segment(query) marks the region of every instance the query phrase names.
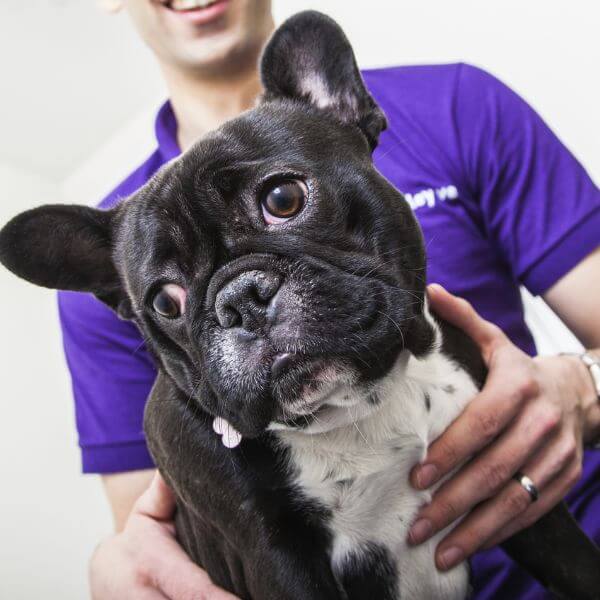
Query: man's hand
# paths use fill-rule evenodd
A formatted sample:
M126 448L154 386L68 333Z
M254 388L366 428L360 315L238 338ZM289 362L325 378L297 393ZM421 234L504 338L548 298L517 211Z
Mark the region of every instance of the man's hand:
M92 598L96 600L236 600L236 597L216 587L205 572L193 563L176 541L173 517L175 502L171 491L157 472L150 486L137 500L122 532L112 536L99 545L92 558L90 566L90 582Z
M583 441L588 436L586 416L596 401L591 379L577 357L549 357L532 359L512 344L499 328L481 318L467 302L453 296L439 286L433 285L428 288L430 303L437 314L464 331L478 344L490 372L484 388L442 435L432 444L424 461L411 472L411 483L418 489L428 488L472 456L475 456L437 490L431 503L421 510L409 533L409 543L419 544L471 511L467 517L440 542L436 551L436 564L440 570L449 569L481 548L494 546L534 522L561 500L578 479L581 473ZM528 493L513 477L518 470L529 476L540 492L539 501L533 503Z

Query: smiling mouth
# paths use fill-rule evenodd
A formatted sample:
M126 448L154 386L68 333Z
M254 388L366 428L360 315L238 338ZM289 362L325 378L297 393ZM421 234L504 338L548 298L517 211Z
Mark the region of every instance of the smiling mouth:
M164 0L160 3L167 8L176 12L185 12L199 10L208 8L222 1L223 0Z

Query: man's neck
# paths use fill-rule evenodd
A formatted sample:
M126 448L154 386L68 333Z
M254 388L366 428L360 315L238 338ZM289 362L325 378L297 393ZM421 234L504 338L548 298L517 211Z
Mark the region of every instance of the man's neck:
M194 75L165 69L164 73L169 91L171 104L178 124L177 139L181 149L186 150L202 135L217 128L225 122L253 106L262 88L255 61L246 69L230 74L226 77L208 77L203 74Z

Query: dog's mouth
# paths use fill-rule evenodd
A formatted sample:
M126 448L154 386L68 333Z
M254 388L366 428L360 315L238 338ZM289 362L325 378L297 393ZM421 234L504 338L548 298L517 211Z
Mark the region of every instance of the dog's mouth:
M356 372L348 365L338 359L325 357L310 357L295 353L284 353L276 355L271 368L271 385L272 393L279 399L276 420L287 420L314 414L326 403L335 404L343 403L340 398L351 399L348 390L356 383L357 377Z

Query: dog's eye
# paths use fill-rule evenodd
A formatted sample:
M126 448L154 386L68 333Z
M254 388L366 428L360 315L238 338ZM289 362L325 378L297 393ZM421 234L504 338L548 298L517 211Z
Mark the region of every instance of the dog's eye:
M307 187L301 180L286 180L280 182L274 187L267 190L262 199L261 204L264 218L268 224L272 224L284 222L298 214L304 206L307 195Z
M182 315L185 309L185 302L186 294L184 289L175 284L165 284L156 294L153 299L152 304L154 311L163 316L170 319L175 319Z

